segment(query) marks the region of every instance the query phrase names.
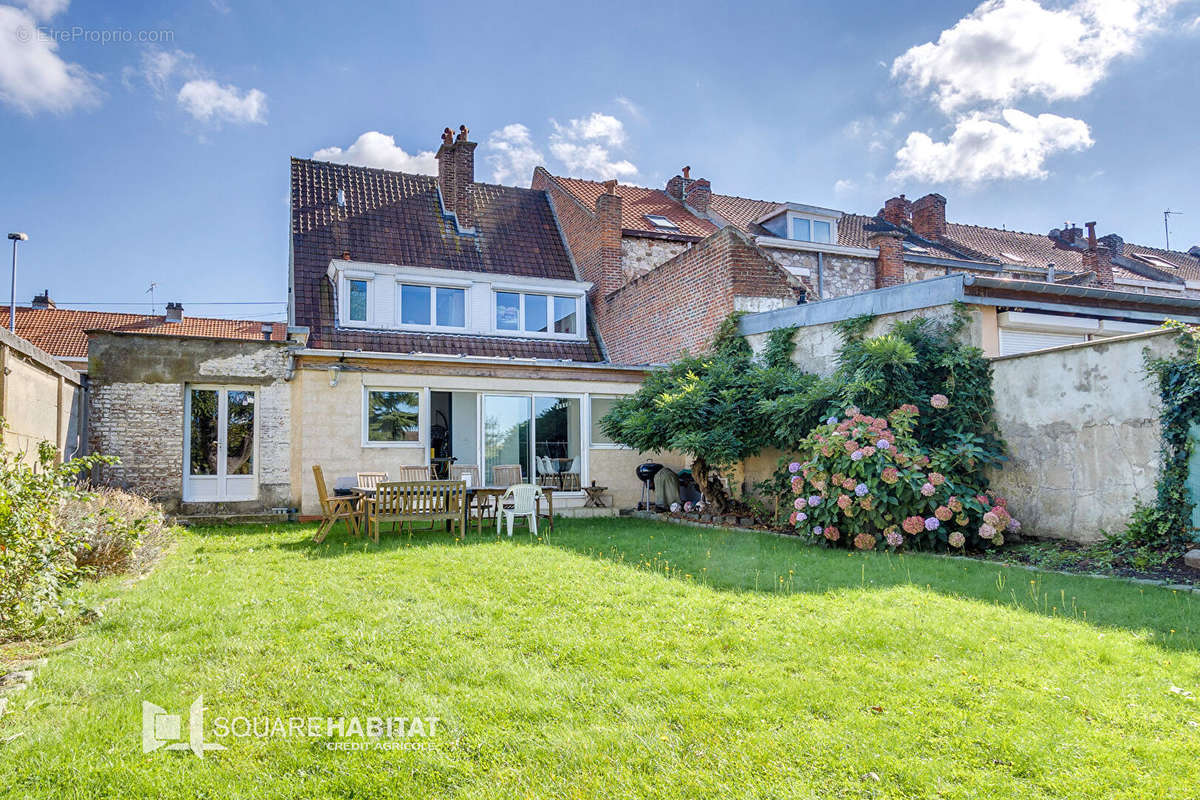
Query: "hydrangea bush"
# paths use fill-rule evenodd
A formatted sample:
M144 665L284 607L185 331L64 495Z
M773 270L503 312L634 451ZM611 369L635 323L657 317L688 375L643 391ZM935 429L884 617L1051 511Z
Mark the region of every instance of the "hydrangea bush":
M981 549L1003 545L1005 533L1019 530L1019 523L1007 511L1005 499L939 472L920 448L914 435L920 410L914 405L904 404L884 417L868 416L855 407L846 408L843 416L830 416L799 445L799 458L788 465L794 497L790 521L799 532L830 545L868 550L885 547L897 550L907 545L928 548ZM948 399L938 394L929 400L934 409L947 408Z

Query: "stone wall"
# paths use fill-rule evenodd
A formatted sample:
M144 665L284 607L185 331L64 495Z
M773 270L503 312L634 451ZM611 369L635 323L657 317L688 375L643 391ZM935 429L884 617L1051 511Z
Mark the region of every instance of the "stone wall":
M91 451L120 458L120 463L99 469L98 480L143 494L173 510L202 513L227 510L242 511L292 505L290 478L291 414L291 388L286 384L287 352L285 343L95 332L89 336L89 373L90 385L89 435ZM183 504L183 474L185 393L189 384L232 385L256 390L258 501L220 504Z
M621 243L622 269L627 281L643 275L687 249L690 245L688 243L647 238L624 236Z
M1158 391L1144 369L1144 354L1169 355L1176 351L1175 335L1161 330L993 359L994 387L997 420L1010 451L1010 461L992 476L993 487L1006 497L1027 534L1085 542L1099 540L1104 532L1115 533L1125 528L1135 498L1151 501L1159 470L1160 429Z
M812 299L828 299L873 290L875 286L875 259L826 253L822 255L822 295L818 289L818 254L811 251L762 246L762 250L776 263L785 268L808 269L810 274L803 279L812 293Z

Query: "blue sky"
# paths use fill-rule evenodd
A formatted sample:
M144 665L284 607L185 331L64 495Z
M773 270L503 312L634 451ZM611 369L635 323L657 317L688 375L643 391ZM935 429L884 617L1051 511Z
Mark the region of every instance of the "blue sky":
M1185 211L1172 219L1172 246L1200 245L1200 96L1200 3L1180 0L993 0L987 3L606 3L277 3L207 0L176 4L13 0L0 5L0 219L7 230L25 230L16 291L19 303L46 287L57 301L143 311L153 281L158 304L180 299L189 314L282 318L286 294L288 157L313 156L428 172L441 128L466 123L478 143L476 178L527 186L535 163L565 174L659 186L686 163L721 192L874 213L891 194L944 193L951 220L1044 232L1067 221L1098 220L1101 233L1118 232L1128 240L1161 246L1163 209ZM0 261L7 284L8 251Z

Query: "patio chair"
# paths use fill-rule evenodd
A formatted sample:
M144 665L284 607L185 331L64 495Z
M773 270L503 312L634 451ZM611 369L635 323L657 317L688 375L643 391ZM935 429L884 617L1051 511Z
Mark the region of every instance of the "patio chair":
M495 485L507 487L522 483L523 477L521 465L517 464L515 465L497 465L493 467L493 480Z
M561 482L558 471L554 463L549 457L543 456L537 456L535 459L535 467L538 479L538 484L545 486L559 487Z
M410 482L427 481L431 480L431 472L429 466L403 465L399 469L397 480L401 482Z
M570 459L559 475L559 487L565 491L581 491L581 482L579 470L580 459Z
M451 464L449 468L450 480L463 481L468 490L482 486L478 465L468 464ZM482 520L495 518L495 511L492 501L492 496L483 494L475 495L476 501L473 514L471 507L467 509L469 517L479 522L482 528Z
M379 525L386 522L399 523L411 532L410 523L420 521L434 522L439 521L448 521L451 532L458 527L460 537L466 534L465 484L460 481L422 481L418 482L384 482L377 485L375 497L366 499L366 516L369 536L375 543L379 543Z
M375 489L378 483L388 481L388 472L359 472L356 476L356 487L364 489Z
M314 543L322 542L332 527L340 520L345 520L348 528L352 535L359 536L357 498L353 497L336 497L329 494L322 469L319 465L314 465L313 470L322 516L321 522L313 538Z
M507 529L507 534L510 538L513 533L514 520L518 517L524 518L527 522L531 537L537 536L537 501L542 495L541 488L533 484L518 484L509 487L501 498L498 506L497 527L497 535L499 535L501 523L506 521Z

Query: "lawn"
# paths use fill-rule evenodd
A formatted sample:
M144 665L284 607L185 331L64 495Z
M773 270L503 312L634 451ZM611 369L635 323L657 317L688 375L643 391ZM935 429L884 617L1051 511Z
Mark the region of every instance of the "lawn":
M310 544L312 525L190 532L157 571L130 588L112 580L85 590L105 610L72 647L54 653L0 724L0 797L109 797L314 798L701 797L1192 798L1200 796L1200 700L1200 596L1106 580L1038 573L997 564L917 555L847 554L772 536L704 530L629 519L564 522L549 540L386 536L378 547L334 531L322 546ZM330 750L351 737L214 738L215 719L236 717L438 717L434 734L415 738L429 749ZM141 753L142 700L180 714L203 692L209 739L228 746L198 758L187 751Z

